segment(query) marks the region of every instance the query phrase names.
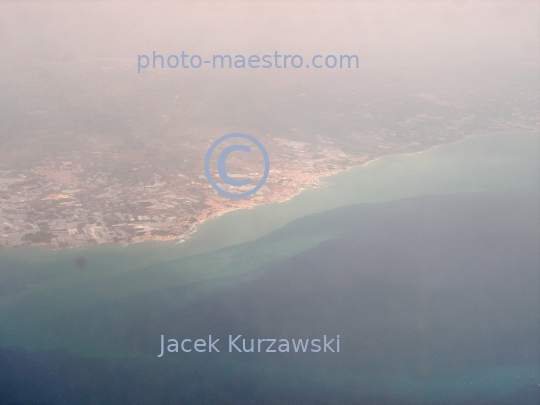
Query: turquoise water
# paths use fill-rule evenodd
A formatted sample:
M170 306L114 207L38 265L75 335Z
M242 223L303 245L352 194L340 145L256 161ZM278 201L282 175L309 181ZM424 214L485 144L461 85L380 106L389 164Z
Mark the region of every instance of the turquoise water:
M332 236L316 235L300 240L279 241L276 246L268 246L268 252L240 265L229 266L231 251L224 253L218 251L225 247L239 244L255 240L298 218L351 204L382 202L423 195L483 191L517 191L540 192L540 133L524 134L496 134L473 137L418 154L387 156L360 167L326 178L327 187L307 190L285 202L263 205L250 209L233 211L201 224L196 232L184 242L144 242L126 246L118 245L86 246L74 249L54 251L46 248L36 247L0 251L0 276L11 292L0 297L1 319L22 312L30 325L43 319L46 314L53 316L60 312L130 296L160 288L250 272L269 261L282 259L306 250ZM78 256L86 257L87 265L79 269L74 262ZM13 343L18 338L14 336L6 340ZM4 324L3 337L9 328ZM0 347L8 343L0 339Z

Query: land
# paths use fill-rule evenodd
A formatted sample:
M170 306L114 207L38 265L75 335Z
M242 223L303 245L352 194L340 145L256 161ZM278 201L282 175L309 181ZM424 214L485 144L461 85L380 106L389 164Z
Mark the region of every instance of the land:
M0 128L0 248L40 245L58 249L90 244L129 243L150 240L171 240L185 237L201 222L225 212L288 199L307 188L320 186L321 178L389 154L414 153L481 133L536 131L540 129L537 90L518 83L506 83L504 88L493 89L489 80L472 89L457 79L453 82L438 81L426 92L424 77L382 75L371 71L363 71L352 79L349 72L336 77L320 76L285 78L268 77L274 87L258 85L260 77L245 76L224 80L224 73L209 72L205 88L195 88L192 79L180 79L171 72L146 77L125 75L130 63L122 60L54 62L37 61L31 69L27 61L12 61L4 67L2 102L6 100ZM214 140L229 132L244 132L258 138L270 155L270 172L264 187L248 198L234 199L219 195L206 180L203 164L205 155ZM227 172L232 177L252 179L250 189L263 175L261 154L231 154L227 162ZM386 85L381 87L366 78L375 75ZM213 159L212 164L213 178L219 183ZM232 189L221 183L222 187L232 192L244 191Z

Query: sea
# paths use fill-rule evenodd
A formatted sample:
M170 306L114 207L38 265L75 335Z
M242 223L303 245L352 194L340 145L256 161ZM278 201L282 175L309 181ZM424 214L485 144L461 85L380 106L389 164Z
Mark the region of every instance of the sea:
M3 388L0 403L278 403L477 404L536 403L540 381L539 341L540 293L534 283L538 282L540 218L540 132L481 134L418 153L383 156L366 164L322 179L323 187L307 189L287 201L232 211L198 224L196 230L183 240L164 242L151 241L124 245L90 245L61 251L35 246L0 251L0 384ZM255 338L342 334L344 355L318 358L235 354L198 356L182 354L157 359L160 335L197 338L196 334L243 334Z

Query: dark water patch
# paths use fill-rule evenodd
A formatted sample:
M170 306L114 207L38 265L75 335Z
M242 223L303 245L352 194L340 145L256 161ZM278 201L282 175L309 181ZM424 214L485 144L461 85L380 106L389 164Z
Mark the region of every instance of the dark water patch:
M87 260L86 258L82 256L78 256L75 260L75 265L80 268L82 268L86 266Z

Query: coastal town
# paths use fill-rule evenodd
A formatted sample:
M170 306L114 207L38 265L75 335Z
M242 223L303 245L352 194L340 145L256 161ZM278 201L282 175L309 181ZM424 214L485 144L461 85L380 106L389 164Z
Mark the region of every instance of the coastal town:
M130 243L149 240L168 240L185 238L203 221L232 210L289 199L305 189L324 185L324 177L371 161L385 155L420 152L472 136L496 132L527 132L539 130L538 95L535 90L515 85L494 89L477 80L475 89L470 89L458 80L431 82L429 91L410 91L427 86L423 77L401 72L395 75L364 69L353 79L327 73L302 77L264 76L271 85L260 87L258 75L228 76L227 72L210 75L196 88L191 81L167 72L135 79L125 74L129 61L111 60L37 62L30 73L17 69L17 61L4 73L5 97L16 95L19 102L7 102L0 128L3 141L0 151L0 248L40 245L58 249L91 244ZM227 198L214 190L205 175L204 157L214 141L225 134L239 131L255 137L268 151L270 163L269 175L264 185L255 194L245 198ZM258 183L264 170L262 155L255 153L232 153L227 160L227 174L233 178L251 178L249 189ZM243 192L243 187L231 188L221 182L216 170L217 152L212 162L213 178L221 187L233 193ZM381 76L388 85L380 88L372 78ZM220 102L222 92L226 92L231 105ZM40 77L46 72L54 72L54 77ZM51 86L41 91L45 82Z
M133 169L131 173L119 173L92 165L87 168L82 164L71 161L53 162L29 171L0 171L0 225L2 229L0 236L0 247L12 247L36 244L59 248L73 247L86 244L125 243L146 240L167 240L181 237L189 233L196 224L220 213L257 204L285 200L298 193L301 189L313 186L314 180L360 162L349 159L343 152L328 145L312 149L307 143L276 139L272 150L273 156L288 150L288 156L300 159L297 163L288 163L285 159L273 160L267 183L251 198L233 199L221 196L210 186L203 172L168 173L164 175L160 170ZM228 164L232 172L242 172L246 167L236 167L233 159ZM253 168L245 175L255 178L259 173ZM201 147L201 157L205 151Z

